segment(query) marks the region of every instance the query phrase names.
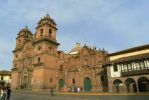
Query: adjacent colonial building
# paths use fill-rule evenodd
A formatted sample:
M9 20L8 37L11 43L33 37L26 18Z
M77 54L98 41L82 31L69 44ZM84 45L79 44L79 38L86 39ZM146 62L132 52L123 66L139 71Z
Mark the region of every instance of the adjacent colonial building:
M4 70L0 71L0 87L5 86L10 86L11 80L11 72L9 71Z
M96 47L91 48L91 47L85 45L81 47L79 43L77 43L75 48L74 48L67 54L62 51L58 51L57 49L59 44L56 39L56 36L57 26L54 20L47 14L47 15L40 19L40 20L37 25L35 34L34 34L26 27L21 30L20 31L17 36L16 41L16 46L13 52L14 54L13 66L12 71L12 80L11 85L12 89L23 89L21 88L36 90L45 90L51 88L53 88L60 91L67 91L69 90L74 91L79 88L80 90L85 91L106 91L107 83L104 77L106 76L105 73L105 69L102 68L102 63L106 61L107 52L104 50L97 50Z
M108 80L109 92L145 92L149 92L149 45L142 45L144 46L140 46L124 50L118 52L112 53L108 55L109 61L104 64L103 67L106 67L107 69Z

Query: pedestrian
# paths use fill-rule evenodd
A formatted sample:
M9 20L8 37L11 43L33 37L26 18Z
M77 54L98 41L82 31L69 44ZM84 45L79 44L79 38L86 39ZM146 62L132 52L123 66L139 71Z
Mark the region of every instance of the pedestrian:
M54 96L54 91L52 87L50 90L50 95L53 96Z
M3 87L1 91L1 100L5 100L6 96L6 88Z
M11 91L10 87L7 87L6 90L6 100L10 100L11 92Z
M80 88L78 86L77 91L78 92L80 92Z

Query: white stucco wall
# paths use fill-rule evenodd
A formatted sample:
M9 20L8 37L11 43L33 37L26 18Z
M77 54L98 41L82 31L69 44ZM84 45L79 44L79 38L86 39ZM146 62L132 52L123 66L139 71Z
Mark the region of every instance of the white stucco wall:
M118 71L115 72L113 66L111 65L110 67L111 77L120 77L121 75L121 71L120 70L118 66Z
M146 53L149 53L149 49L144 49L146 50L141 50L127 53L120 54L108 57L110 58L110 61L118 59L124 57L132 56Z
M10 76L0 76L0 81L1 79L1 77L3 77L3 81L5 81L7 83L11 83L11 77Z

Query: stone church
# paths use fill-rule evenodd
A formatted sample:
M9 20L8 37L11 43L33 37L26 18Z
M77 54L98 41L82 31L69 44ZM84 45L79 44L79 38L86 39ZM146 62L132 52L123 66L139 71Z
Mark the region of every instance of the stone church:
M36 27L36 31L34 34L26 27L20 30L21 31L17 34L16 43L15 49L13 50L14 56L13 61L12 76L11 74L12 79L11 86L12 89L29 89L37 91L45 90L49 90L51 88L55 89L57 91L70 91L74 92L78 90L83 91L106 91L108 86L106 78L106 69L102 68L102 64L106 61L107 52L103 49L104 50L97 50L96 47L90 47L86 45L82 46L78 43L76 43L76 45L69 53L65 53L62 51L58 51L57 49L60 44L57 42L56 37L57 25L53 19L47 14L47 15L42 18L41 18Z

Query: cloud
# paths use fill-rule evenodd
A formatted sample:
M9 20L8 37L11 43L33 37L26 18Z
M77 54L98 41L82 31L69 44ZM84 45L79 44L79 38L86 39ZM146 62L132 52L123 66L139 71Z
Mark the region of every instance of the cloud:
M69 52L76 42L80 42L82 45L86 43L92 46L97 46L97 48L104 48L110 52L113 52L119 50L124 49L135 46L145 44L149 42L148 38L149 36L148 31L149 33L149 21L148 17L149 15L148 11L149 7L148 5L149 1L147 0L107 0L22 0L24 1L16 0L5 0L0 2L0 14L1 12L0 21L0 27L1 25L0 34L0 48L4 48L0 52L0 62L2 67L0 67L4 70L6 65L9 70L12 63L12 51L15 46L15 39L20 29L27 24L34 34L38 20L48 12L53 19L58 23L57 40L61 45L59 49ZM6 61L7 58L7 63Z

